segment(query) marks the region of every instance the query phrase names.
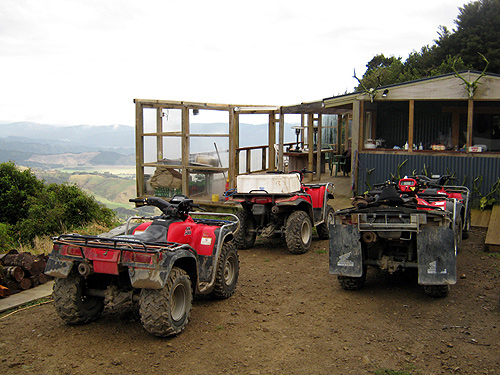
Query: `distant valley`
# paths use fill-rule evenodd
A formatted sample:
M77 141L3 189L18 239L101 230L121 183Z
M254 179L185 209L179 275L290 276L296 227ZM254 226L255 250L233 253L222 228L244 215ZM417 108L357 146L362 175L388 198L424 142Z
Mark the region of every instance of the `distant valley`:
M99 201L116 211L122 219L134 213L128 199L136 196L135 177L135 127L121 125L99 126L59 126L26 122L0 123L0 162L12 161L18 166L31 168L38 177L48 183L66 183L75 184L90 193ZM240 134L244 134L240 140L240 147L256 146L266 144L268 125L240 124ZM202 134L226 133L229 125L221 123L205 124L192 124L192 132ZM202 138L193 138L191 142L191 152L213 151L214 143ZM294 141L294 133L290 128L286 133L285 142ZM174 144L171 149L176 149ZM287 128L293 125L287 124Z

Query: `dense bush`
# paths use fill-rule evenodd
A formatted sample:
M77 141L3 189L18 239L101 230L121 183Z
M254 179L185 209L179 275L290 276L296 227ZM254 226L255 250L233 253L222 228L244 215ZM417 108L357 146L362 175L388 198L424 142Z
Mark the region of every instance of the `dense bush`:
M43 182L37 179L35 175L28 169L21 171L12 162L0 163L0 222L4 223L15 224L20 220L26 217L29 209L28 198L36 195L39 191L43 190Z
M357 90L367 89L439 75L469 69L481 71L487 67L482 55L489 61L487 72L500 74L500 0L475 0L467 3L459 9L459 13L455 21L456 29L450 30L443 26L439 26L438 37L434 44L421 47L420 51L413 51L405 61L398 57L393 56L387 57L382 54L375 55L366 65L367 69L362 78Z
M113 211L105 207L75 185L61 184L50 184L43 189L35 196L29 197L28 201L29 207L27 217L21 220L16 224L15 228L20 238L25 238L31 241L36 236L60 234L61 233L94 222L107 226L111 226L114 220L114 215Z
M108 227L114 224L115 216L112 210L105 207L75 185L53 183L48 185L37 179L30 170L19 171L13 163L2 163L0 167L0 203L2 207L0 218L0 236L6 237L0 244L1 249L8 249L14 241L29 244L33 241L36 236L55 235L81 227L94 222Z

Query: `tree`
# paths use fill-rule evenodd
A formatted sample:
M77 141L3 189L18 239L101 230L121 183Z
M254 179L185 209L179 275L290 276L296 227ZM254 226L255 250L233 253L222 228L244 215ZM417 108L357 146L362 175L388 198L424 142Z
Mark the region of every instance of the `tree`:
M456 21L457 29L454 33L447 36L441 36L438 43L444 48L446 48L462 58L466 65L470 65L477 70L482 70L486 64L478 53L482 53L490 63L488 68L491 73L500 73L500 0L481 0L466 4L459 9L459 14Z
M386 57L382 54L375 55L367 64L367 69L361 81L366 88L373 88L375 83L379 79L382 86L424 78L453 72L453 65L457 71L468 69L475 70L484 70L485 62L479 53L483 54L489 61L488 72L500 74L500 0L479 0L466 4L460 8L455 24L458 26L455 32L441 25L438 29L439 38L434 41L434 45L421 47L420 51L413 51L404 62L394 56ZM361 89L361 84L356 89Z
M28 202L28 198L37 194L43 187L43 182L37 179L35 175L28 169L22 171L16 167L13 162L0 163L0 222L8 223L13 225L27 216L29 208Z
M115 213L98 202L92 197L75 185L61 184L54 183L46 185L40 180L28 169L22 171L16 167L13 162L0 163L0 235L5 239L0 242L0 247L6 249L12 246L14 240L24 243L31 243L35 236L54 235L95 222L108 227L115 224Z
M61 184L54 183L47 186L35 196L31 196L28 200L29 206L28 214L26 218L18 222L15 228L21 242L31 242L37 236L50 235L54 235L86 225L93 222L109 227L114 224L115 218L114 212L98 202L92 197L75 185Z

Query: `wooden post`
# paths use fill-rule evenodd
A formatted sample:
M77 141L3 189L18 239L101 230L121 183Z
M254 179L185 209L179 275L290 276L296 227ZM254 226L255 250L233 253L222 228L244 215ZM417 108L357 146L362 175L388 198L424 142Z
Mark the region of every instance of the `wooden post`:
M136 145L136 191L138 197L143 197L146 193L145 189L144 170L144 138L143 107L140 102L136 101L135 103L136 109Z
M182 135L181 144L182 160L181 158L182 170L181 172L182 176L182 193L185 195L189 195L189 163L190 143L189 134L190 130L189 117L189 108L183 105L182 112Z
M411 154L413 152L414 136L414 99L410 99L412 100L409 100L409 115L408 136L408 150Z
M473 118L474 106L473 99L469 99L468 101L467 120L467 136L466 149L468 152L468 148L473 145L473 136L472 138L473 132Z
M228 172L229 180L229 188L234 188L236 185L236 177L239 173L239 154L236 150L239 146L239 116L236 112L234 106L231 106L229 110L229 168Z
M308 153L308 157L307 170L312 171L314 167L313 159L314 157L314 138L313 140L314 134L314 114L310 113L312 114L308 114L307 133ZM309 175L309 180L313 179L312 174L310 177Z
M322 145L321 141L322 135L322 115L318 112L316 122L317 120L317 140L316 144L317 150L316 157L317 155L316 166L316 180L319 181L321 180L322 155L321 151L322 149Z
M342 149L342 129L343 119L343 115L338 114L337 117L337 139L336 152L337 154L341 154L343 150Z
M358 184L358 169L357 160L359 148L359 140L360 124L362 124L362 117L363 103L356 99L353 103L352 138L351 151L351 166L352 180L354 181L354 185L357 190ZM348 138L348 125L346 125L346 138ZM347 150L349 146L347 141Z
M282 111L282 108L280 106L279 119L279 142L278 163L278 170L284 172L283 152L284 136L284 115Z
M268 137L269 143L268 141L269 151L268 150L269 158L269 171L276 171L276 154L275 156L276 151L274 146L276 143L276 114L278 114L274 111L269 114L269 120ZM263 169L265 169L265 166L263 162ZM279 155L279 150L278 153Z
M163 158L163 136L162 136L158 134L156 138L157 144L157 161L161 161ZM157 133L161 133L163 131L162 122L163 109L160 107L157 108L156 127L156 131Z

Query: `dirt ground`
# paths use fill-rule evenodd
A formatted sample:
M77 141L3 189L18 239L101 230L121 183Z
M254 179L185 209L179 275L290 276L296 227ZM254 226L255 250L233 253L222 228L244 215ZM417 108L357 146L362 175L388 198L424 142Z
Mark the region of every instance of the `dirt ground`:
M150 336L134 318L130 310L106 310L99 321L83 326L68 326L57 316L51 303L21 311L0 320L0 374L40 373L45 374L120 374L127 373L176 374L390 374L500 374L500 255L482 252L485 231L474 227L471 238L463 242L458 261L459 280L445 299L432 299L424 294L414 275L390 275L369 270L366 287L362 291L349 292L341 290L335 276L328 274L328 242L315 239L311 251L302 255L291 255L281 243L259 242L256 248L240 252L240 279L235 295L224 301L198 300L194 302L190 321L185 331L176 338L160 339Z

